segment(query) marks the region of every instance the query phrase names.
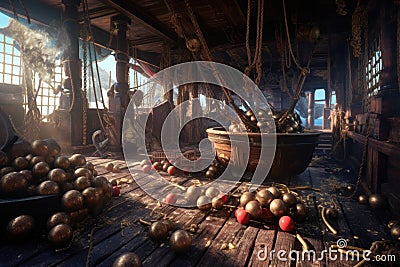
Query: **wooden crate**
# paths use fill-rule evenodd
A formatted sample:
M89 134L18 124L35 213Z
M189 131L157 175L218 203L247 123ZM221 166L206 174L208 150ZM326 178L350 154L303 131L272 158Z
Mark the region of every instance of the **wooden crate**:
M369 114L369 115L370 133L371 136L378 140L386 140L388 139L388 135L389 129L386 119L381 117L380 114L372 113Z
M400 111L398 107L398 103L400 102L400 97L398 93L397 92L395 93L388 93L377 96L372 97L371 100L371 112L375 113L380 114L386 117L396 116L400 115Z

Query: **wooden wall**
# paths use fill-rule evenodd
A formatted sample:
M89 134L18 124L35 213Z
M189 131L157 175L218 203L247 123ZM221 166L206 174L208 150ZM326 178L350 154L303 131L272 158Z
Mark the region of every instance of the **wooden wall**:
M369 11L369 24L368 33L369 39L368 48L363 47L363 53L372 47L371 43L379 36L380 48L382 53L383 67L379 80L381 87L380 92L375 96L370 97L371 105L362 105L362 101L368 100L363 75L359 70L364 67L365 58L362 54L360 59L354 58L346 63L345 69L349 70L349 62L351 62L351 69L352 77L346 76L347 84L351 84L353 88L344 88L343 92L347 95L346 99L352 99L352 103L346 103L343 96L339 99L343 107L348 107L346 113L355 119L360 118L359 125L355 127L355 131L348 132L348 138L346 144L346 161L357 176L359 171L366 140L366 136L369 131L367 152L363 172L362 180L365 190L374 193L382 193L388 198L392 214L400 217L400 144L398 139L400 127L395 123L399 121L400 113L400 96L397 78L397 64L396 56L399 52L397 47L398 31L397 26L400 19L397 12L398 8L392 1L379 1L374 9ZM371 130L367 131L369 124ZM333 71L339 72L339 68ZM347 56L344 52L342 57Z

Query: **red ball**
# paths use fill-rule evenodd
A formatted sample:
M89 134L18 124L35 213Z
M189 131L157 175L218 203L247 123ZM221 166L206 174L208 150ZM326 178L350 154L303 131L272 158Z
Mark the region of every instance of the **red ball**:
M167 170L167 173L171 175L174 175L176 172L176 168L173 166L169 166Z
M217 197L221 199L224 205L225 204L226 204L228 200L228 196L224 193L222 192L221 191Z
M247 225L249 223L250 219L250 214L248 213L243 209L238 209L236 213L236 217L238 222L243 225Z
M176 195L174 193L170 193L166 196L165 201L165 203L170 204L175 204L177 200Z
M146 164L146 165L143 166L142 169L143 172L148 173L150 172L152 167L151 166Z
M120 195L120 188L117 186L113 186L113 196L116 197Z
M244 208L242 207L238 207L235 211L234 216L235 214L236 219L238 214L238 213L240 210L244 210Z
M283 231L288 232L293 231L295 226L294 220L289 216L282 216L279 221L279 226Z

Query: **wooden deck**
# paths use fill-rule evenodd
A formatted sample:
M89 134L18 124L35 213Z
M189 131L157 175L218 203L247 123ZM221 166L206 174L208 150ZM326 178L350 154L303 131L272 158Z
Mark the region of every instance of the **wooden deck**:
M88 158L94 165L100 174L110 179L119 179L122 187L121 196L113 198L106 211L99 219L78 233L75 240L69 249L57 252L49 246L45 236L36 238L23 243L9 243L3 240L0 247L0 266L111 266L115 259L124 252L132 251L139 255L144 266L292 266L352 266L357 262L342 260L330 260L326 253L322 259L310 260L301 258L302 248L294 234L279 231L274 223L265 224L253 222L248 226L239 225L233 214L239 200L232 196L224 209L205 212L195 209L186 209L163 205L156 211L165 213L183 228L196 223L200 228L193 234L193 245L188 252L182 254L174 253L167 243L159 244L150 241L147 232L148 227L137 222L140 217L151 221L151 212L157 202L142 191L134 181L123 160ZM376 212L354 200L341 197L338 188L355 182L353 177L344 169L327 160L314 160L309 168L302 174L292 179L275 181L293 186L310 186L321 189L320 192L309 190L300 190L296 192L308 199L309 217L305 222L296 224L296 231L302 235L319 258L322 250L327 250L340 238L345 238L348 244L368 249L372 241L389 239L388 230L384 228L389 215L384 211ZM339 218L333 224L340 233L336 236L330 233L322 222L318 206L332 200L339 208ZM292 252L294 260L282 261L276 256L269 258L271 250L298 251L299 254ZM116 174L107 172L104 167L105 163L111 161L123 166L121 173ZM176 183L187 186L193 185L189 176L171 177ZM244 181L237 184L233 191L233 195L247 190L249 183ZM220 249L224 243L235 245L230 249ZM144 175L140 170L136 175ZM262 249L266 254L260 253Z

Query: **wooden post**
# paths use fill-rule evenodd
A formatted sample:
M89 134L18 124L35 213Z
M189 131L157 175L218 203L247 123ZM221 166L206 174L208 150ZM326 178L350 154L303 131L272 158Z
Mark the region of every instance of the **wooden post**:
M313 90L309 92L308 97L308 112L307 125L309 128L313 128L314 126L314 92L315 94L314 90Z
M111 92L112 96L109 100L109 114L114 124L110 126L113 129L109 129L110 149L114 151L120 151L122 143L122 124L126 109L129 103L129 87L128 83L129 63L127 32L128 26L131 22L129 18L122 16L115 16L111 18L117 32L117 48L115 52L116 70L116 78L117 82L112 85Z
M380 20L381 36L380 47L382 54L382 59L383 69L381 73L380 78L381 90L397 89L396 60L396 28L396 16L397 12L393 12L393 10L397 10L395 6L389 1L382 1L382 5L380 14Z
M62 0L62 4L64 5L64 12L62 24L68 36L69 45L63 56L64 59L63 64L64 72L66 77L63 82L66 95L69 103L65 103L70 112L66 116L68 121L65 125L67 126L68 137L66 141L67 145L76 146L82 145L83 135L83 117L82 113L83 109L83 102L81 86L82 85L81 76L81 62L79 58L79 32L78 11L81 1L79 0Z

